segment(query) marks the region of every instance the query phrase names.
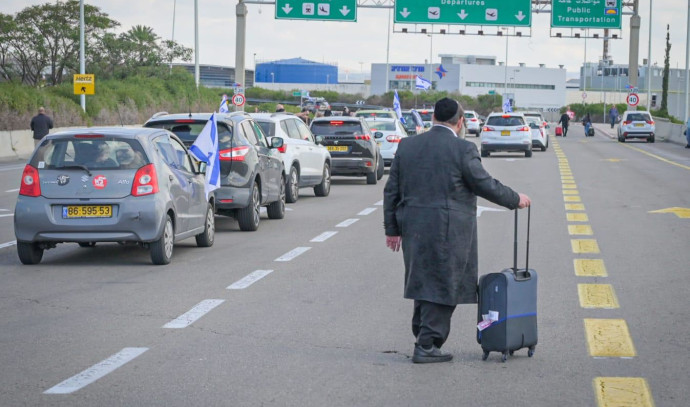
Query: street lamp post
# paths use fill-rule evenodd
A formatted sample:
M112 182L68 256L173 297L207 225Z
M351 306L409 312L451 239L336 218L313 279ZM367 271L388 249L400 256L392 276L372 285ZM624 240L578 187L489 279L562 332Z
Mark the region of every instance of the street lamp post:
M432 85L432 90L433 88L433 80L432 75L433 65L432 61L433 53L433 38L432 34L427 34L427 35L430 39L430 47L429 66L429 70L428 74L429 78L429 81Z
M689 117L688 107L690 104L690 0L688 0L687 24L686 45L685 78L685 93L684 116L684 124L687 124Z
M85 42L84 33L84 1L82 0L80 2L80 48L79 52L80 66L80 74L85 74L85 47L84 40ZM86 108L86 101L85 94L81 94L80 97L81 106L84 112Z
M651 48L652 34L652 8L653 0L650 0L649 28L648 50L647 71L647 110L649 113L651 106L651 76L652 78L651 71L651 52L652 46Z
M254 88L256 85L257 72L256 65L256 53L253 53L253 64L254 68L253 83Z

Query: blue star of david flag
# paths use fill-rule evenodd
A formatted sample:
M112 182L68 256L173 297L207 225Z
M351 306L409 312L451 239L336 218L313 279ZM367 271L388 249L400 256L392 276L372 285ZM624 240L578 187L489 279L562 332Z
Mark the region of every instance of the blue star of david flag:
M205 184L204 188L207 200L209 197L210 193L216 189L220 188L220 162L217 123L215 113L214 113L204 127L197 137L190 149L191 153L200 161L206 163Z
M416 89L421 89L425 90L430 89L432 85L431 81L428 80L417 75L416 78Z
M395 90L393 105L393 108L399 120L404 124L406 123L404 118L402 115L400 102L397 90Z
M227 113L229 112L228 103L228 98L227 94L223 94L221 102L219 109L219 113Z

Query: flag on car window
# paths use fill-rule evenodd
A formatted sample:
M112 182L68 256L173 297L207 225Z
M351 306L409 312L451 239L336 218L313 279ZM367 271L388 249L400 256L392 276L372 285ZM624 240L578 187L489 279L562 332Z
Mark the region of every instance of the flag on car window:
M430 81L423 78L418 75L416 77L416 89L419 89L428 90L432 85Z
M405 120L403 116L402 115L400 102L398 94L396 89L395 91L393 104L393 108L398 118L401 122L401 123L405 124Z
M228 103L228 98L227 94L223 94L219 109L219 113L227 113L229 112Z
M220 188L220 162L218 138L217 123L214 113L211 117L197 137L190 149L191 153L200 161L206 163L205 184L205 192L207 200L213 190Z

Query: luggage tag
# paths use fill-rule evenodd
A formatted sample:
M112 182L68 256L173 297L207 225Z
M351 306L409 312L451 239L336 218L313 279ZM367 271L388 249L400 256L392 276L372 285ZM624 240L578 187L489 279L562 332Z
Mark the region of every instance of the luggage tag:
M487 314L482 314L483 321L482 319L482 321L478 323L477 328L481 331L491 326L494 322L498 321L499 317L499 312L495 311L489 311L489 313Z

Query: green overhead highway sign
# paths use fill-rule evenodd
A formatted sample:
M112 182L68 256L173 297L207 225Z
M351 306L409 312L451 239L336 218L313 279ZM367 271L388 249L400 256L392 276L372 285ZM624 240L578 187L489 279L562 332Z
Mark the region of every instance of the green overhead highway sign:
M395 23L448 24L496 26L531 26L531 0L395 0Z
M551 27L556 28L599 28L620 29L622 20L622 4L621 0L580 0L576 1L568 0L552 0Z
M357 0L276 0L275 13L275 19L282 19L319 20L357 22Z

